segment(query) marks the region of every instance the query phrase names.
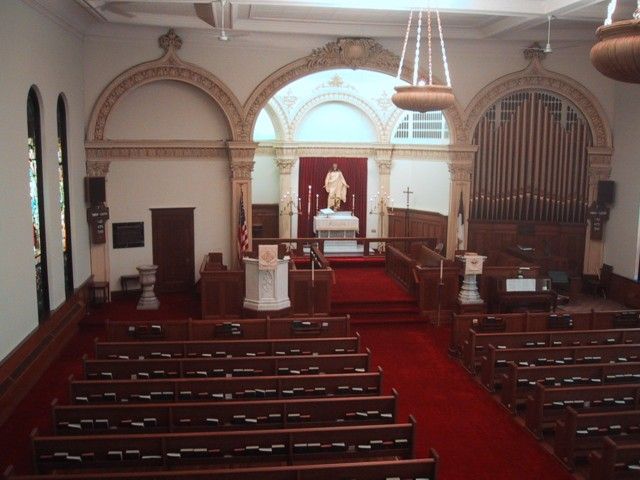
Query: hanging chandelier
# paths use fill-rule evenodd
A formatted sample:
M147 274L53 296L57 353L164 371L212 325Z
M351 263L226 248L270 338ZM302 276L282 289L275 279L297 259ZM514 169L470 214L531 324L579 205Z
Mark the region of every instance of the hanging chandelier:
M592 48L590 54L591 62L598 71L604 75L615 80L632 83L640 83L640 0L638 0L637 6L632 19L617 21L613 21L613 16L617 4L616 0L612 0L609 4L607 17L604 24L597 29L596 34L598 41Z
M420 48L422 28L423 11L419 11L416 32L416 40L412 85L395 87L396 92L392 97L392 101L399 109L421 112L444 110L452 106L455 100L452 89L439 12L436 9L435 13L443 60L446 81L446 85L437 85L433 83L432 54L432 13L430 8L427 12L427 44L428 56L427 67L428 79L419 78L420 64ZM413 20L414 12L410 11L397 77L400 81L402 72Z

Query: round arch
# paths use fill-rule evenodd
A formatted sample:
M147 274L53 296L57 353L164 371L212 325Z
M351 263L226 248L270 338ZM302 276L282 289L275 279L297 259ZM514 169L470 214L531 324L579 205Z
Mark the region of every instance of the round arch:
M311 54L288 64L276 71L260 83L252 93L244 105L245 115L245 131L251 136L259 113L266 103L282 88L298 79L314 73L339 68L363 69L396 76L400 58L371 38L343 38L312 51ZM443 112L449 125L452 144L458 142L466 143L469 137L464 127L461 107L457 101L453 106ZM411 68L405 65L401 75L402 79L409 81L412 75Z
M376 140L381 143L384 139L385 133L385 126L377 113L365 101L354 95L346 93L337 93L333 92L319 95L309 100L299 108L291 122L290 127L290 133L293 138L296 132L305 116L313 109L325 103L336 102L344 103L350 105L364 113L371 122L374 127L376 134Z
M157 60L143 63L126 70L109 83L99 96L93 107L87 131L87 141L100 141L104 140L105 127L109 117L115 106L126 94L146 84L164 80L171 80L187 83L203 91L221 108L229 126L232 140L243 139L246 135L242 118L242 108L236 97L226 85L210 72L193 64L182 61L177 55L177 50L181 47L182 41L172 30L160 37L159 44L165 51L164 55Z
M612 139L611 130L602 106L594 95L583 85L567 76L547 70L543 66L539 55L534 54L529 58L531 62L529 66L523 70L506 75L492 82L483 88L472 100L465 111L465 131L473 133L480 120L489 107L502 98L519 91L537 89L549 91L564 97L571 101L583 114L590 128L594 143L594 147L612 147Z
M390 116L385 126L385 138L382 140L388 143L392 143L394 130L400 121L408 113L412 113L407 111L398 109L394 114ZM451 132L451 128L448 123L448 119L444 111L443 113L448 127ZM447 144L452 143L451 136Z

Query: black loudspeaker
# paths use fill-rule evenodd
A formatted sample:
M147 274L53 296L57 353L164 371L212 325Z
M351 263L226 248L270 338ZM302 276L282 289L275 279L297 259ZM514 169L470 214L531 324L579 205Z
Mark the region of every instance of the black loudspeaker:
M106 188L105 177L85 177L85 202L93 206L96 205L100 205L106 203Z
M615 202L615 181L598 181L597 190L597 203L602 204L609 205Z

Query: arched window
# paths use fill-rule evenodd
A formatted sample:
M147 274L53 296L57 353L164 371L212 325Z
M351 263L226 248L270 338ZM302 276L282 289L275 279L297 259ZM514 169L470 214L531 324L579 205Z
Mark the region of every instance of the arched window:
M57 124L58 140L57 159L58 167L59 201L64 268L64 281L66 298L68 298L74 293L73 270L71 240L70 212L69 205L68 155L67 153L66 108L64 98L60 93L57 103Z
M392 138L392 143L399 144L449 144L449 131L446 119L442 111L432 111L423 113L417 112L410 112L403 116L398 123Z
M28 147L28 168L33 234L34 257L39 321L43 321L50 311L47 266L44 205L41 139L41 117L39 100L34 86L28 92L27 107Z

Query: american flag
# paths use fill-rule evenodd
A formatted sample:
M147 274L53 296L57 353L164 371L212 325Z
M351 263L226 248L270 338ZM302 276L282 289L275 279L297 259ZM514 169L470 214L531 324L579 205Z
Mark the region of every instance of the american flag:
M238 256L241 262L243 256L243 252L249 251L249 244L248 229L247 225L245 208L244 203L243 193L241 190L241 194L239 208L239 214L238 237Z

